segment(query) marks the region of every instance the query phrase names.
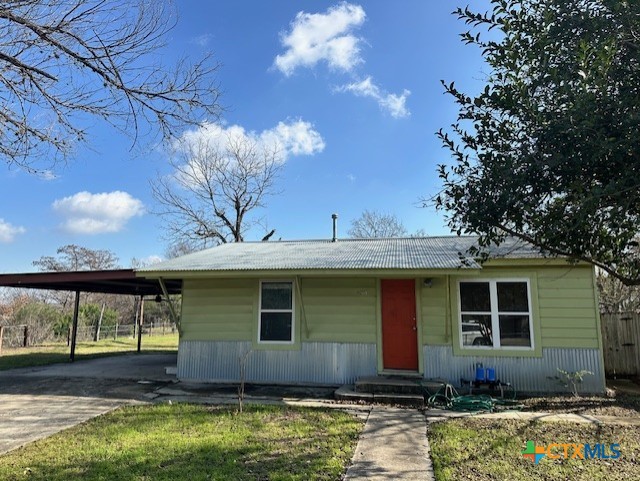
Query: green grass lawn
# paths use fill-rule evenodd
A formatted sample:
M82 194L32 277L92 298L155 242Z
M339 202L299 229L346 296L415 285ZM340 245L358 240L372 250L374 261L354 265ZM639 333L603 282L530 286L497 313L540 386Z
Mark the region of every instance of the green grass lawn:
M248 406L241 415L233 408L178 404L149 406L126 407L50 437L36 442L0 457L0 478L4 481L31 480L53 481L94 480L122 481L227 480L340 480L350 460L363 423L345 412L273 406Z
M471 419L467 418L429 425L429 438L437 481L449 481L471 479L479 481L571 480L579 481L640 480L640 427L599 425L556 422L531 422L501 420ZM557 443L593 444L598 443L619 443L622 456L616 460L584 459L555 460L543 458L537 466L521 455L529 439L539 446Z
M38 366L68 361L70 349L66 344L52 344L43 346L13 349L3 349L0 358L0 370L22 367ZM98 342L78 342L76 348L76 360L88 359L112 355L120 353L133 352L137 349L137 340L129 337L122 337L117 340L105 339ZM164 336L143 336L142 341L142 353L177 352L178 342L178 333Z

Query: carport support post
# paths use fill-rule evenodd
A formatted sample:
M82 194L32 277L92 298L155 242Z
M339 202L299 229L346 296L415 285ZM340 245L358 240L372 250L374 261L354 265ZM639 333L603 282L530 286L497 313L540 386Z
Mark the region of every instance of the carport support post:
M72 333L71 340L70 359L72 363L75 358L75 352L77 335L78 321L79 309L80 295L80 291L76 291L75 293L74 312L73 316Z
M144 297L140 296L139 306L138 328L138 332L137 353L141 352L142 327L143 322L144 308Z

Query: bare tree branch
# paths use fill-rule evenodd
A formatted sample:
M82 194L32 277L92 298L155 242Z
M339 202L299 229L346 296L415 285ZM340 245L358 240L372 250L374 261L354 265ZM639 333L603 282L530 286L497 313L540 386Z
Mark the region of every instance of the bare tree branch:
M252 212L263 207L266 197L275 194L274 185L282 165L280 153L277 148L270 148L262 143L247 137L239 139L228 137L223 145L203 139L193 142L184 140L176 144L174 153L169 162L174 174L170 176L159 176L151 182L152 193L160 207L155 211L166 220L166 237L173 243L204 246L229 242L243 242L247 231L260 221L249 218ZM273 235L273 230L267 237Z
M365 210L360 217L352 221L350 229L348 231L349 236L353 238L380 238L403 237L408 235L407 230L401 221L395 215L389 214L385 214L375 211Z
M215 121L220 115L219 90L213 78L218 66L209 55L192 62L182 59L173 67L163 64L161 53L169 33L175 25L175 13L169 2L150 0L10 0L0 3L0 155L7 164L20 166L32 171L52 166L69 155L77 143L86 141L85 121L92 117L97 117L132 136L134 145L141 134L161 135L165 139L178 136L186 126L198 125L205 117Z

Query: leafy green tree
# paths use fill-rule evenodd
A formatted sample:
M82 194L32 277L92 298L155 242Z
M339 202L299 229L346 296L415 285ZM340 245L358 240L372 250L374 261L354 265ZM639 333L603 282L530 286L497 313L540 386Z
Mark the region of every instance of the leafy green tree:
M491 0L492 10L477 14L467 8L453 12L471 28L461 35L464 42L480 47L489 69L485 88L476 96L466 95L452 83L442 82L459 107L458 120L448 129L440 130L438 135L453 157L453 163L438 167L444 188L434 199L437 207L447 211L448 224L454 231L480 234L480 249L509 235L523 239L550 253L590 262L629 285L640 285L640 256L637 237L640 230L640 3L634 0Z
M50 339L51 332L61 335L66 332L66 326L63 330L64 322L64 318L61 307L33 300L29 300L16 310L10 321L10 325L24 325L28 326L30 343L39 343Z
M86 304L80 307L79 312L79 322L86 326L96 326L102 313L102 327L110 327L115 325L118 319L118 313L113 309L106 306L103 313L102 310L102 305L93 303L89 304Z
M78 314L78 325L84 328L91 327L96 328L102 312L102 321L100 322L102 328L111 328L118 322L119 314L115 309L105 306L104 313L102 310L102 304L90 303L80 306ZM60 336L66 334L68 329L72 326L73 317L72 313L66 313L55 326L55 333Z

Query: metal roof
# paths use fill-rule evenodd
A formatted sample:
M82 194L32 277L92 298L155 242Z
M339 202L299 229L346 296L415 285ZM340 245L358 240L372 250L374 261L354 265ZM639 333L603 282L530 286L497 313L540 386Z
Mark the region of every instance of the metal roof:
M321 240L229 243L139 269L138 273L176 271L273 271L286 270L347 270L400 269L414 270L433 269L481 269L480 265L466 253L468 248L476 244L476 237L449 236L443 237L369 239ZM537 258L542 256L536 248L515 239L508 239L499 247L490 250L491 257L512 258Z
M66 272L40 272L34 273L0 274L0 286L49 290L108 293L113 294L146 295L162 295L162 290L157 280L149 280L136 277L134 269L120 269L118 270L84 271ZM165 284L170 295L181 293L181 280L166 280Z

